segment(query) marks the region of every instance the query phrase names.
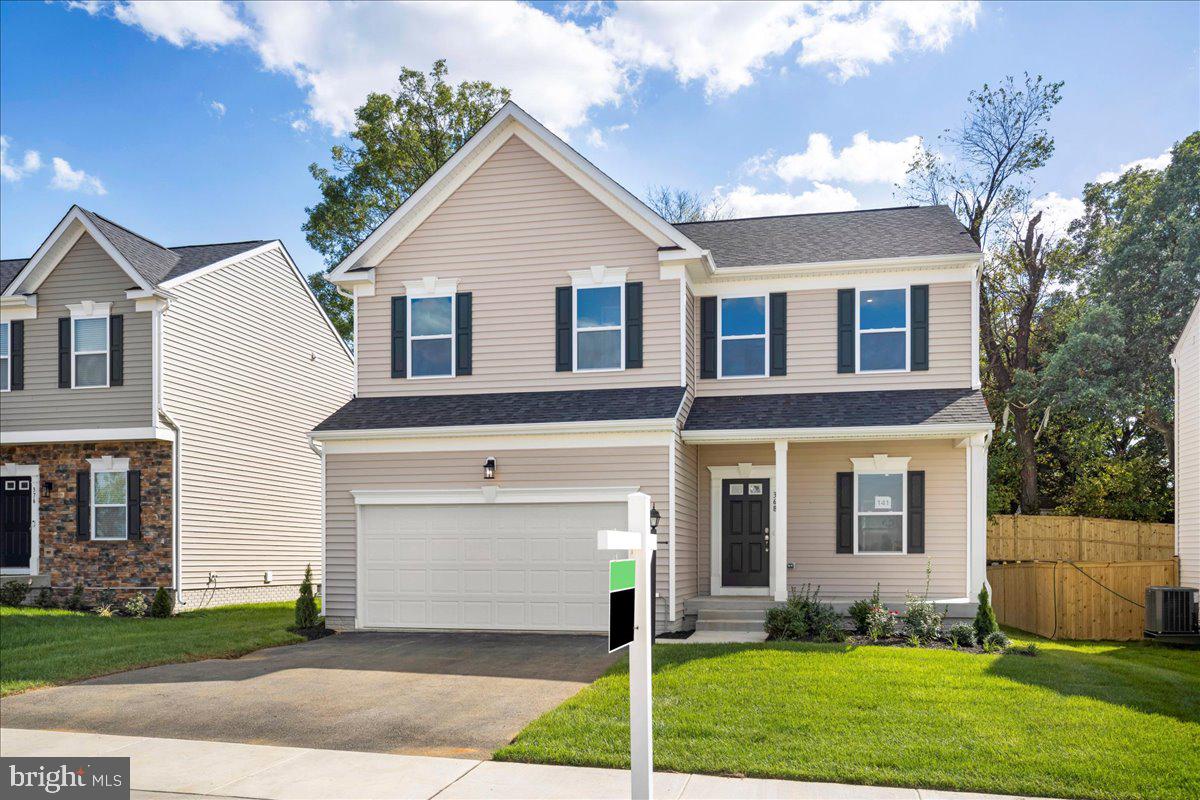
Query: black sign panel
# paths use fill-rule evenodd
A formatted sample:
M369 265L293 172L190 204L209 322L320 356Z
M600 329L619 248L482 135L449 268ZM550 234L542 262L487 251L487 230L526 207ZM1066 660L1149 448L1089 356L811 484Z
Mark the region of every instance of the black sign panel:
M613 652L628 645L633 641L634 635L635 605L635 588L629 588L610 592L609 627L609 652Z

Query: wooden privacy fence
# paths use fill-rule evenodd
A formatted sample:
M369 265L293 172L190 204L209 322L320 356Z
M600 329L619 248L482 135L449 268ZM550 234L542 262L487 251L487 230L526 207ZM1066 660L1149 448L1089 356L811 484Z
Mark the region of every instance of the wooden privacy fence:
M987 560L992 561L1091 561L1105 562L1156 561L1174 557L1174 526L1168 523L1152 523L1080 517L1013 515L995 515L989 519L987 534Z
M987 570L995 612L1000 623L1055 639L1104 640L1133 640L1142 638L1145 620L1143 604L1146 586L1178 585L1178 564L1176 558L1125 562L1065 561L992 564Z

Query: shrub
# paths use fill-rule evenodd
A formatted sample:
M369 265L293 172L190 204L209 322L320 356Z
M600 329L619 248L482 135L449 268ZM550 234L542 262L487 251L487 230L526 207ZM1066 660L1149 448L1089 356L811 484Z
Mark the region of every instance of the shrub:
M1012 647L1006 652L1033 657L1038 656L1040 652L1036 643L1031 642L1023 646Z
M966 623L959 623L950 627L948 634L948 639L957 647L975 647L977 643L974 627L970 624Z
M146 598L140 593L132 595L121 604L120 611L123 616L134 617L142 617L147 613L148 605Z
M174 607L174 599L170 591L163 587L159 587L156 592L150 610L150 616L157 618L167 618L173 615Z
M867 635L872 641L895 636L897 631L897 613L889 610L886 606L879 604L870 609L867 621Z
M11 580L0 585L0 605L9 606L20 606L24 601L30 589L29 582L21 580Z
M869 630L868 618L872 609L881 606L879 594L879 584L877 584L870 599L857 600L849 606L847 612L849 617L853 620L855 633L862 635L868 634Z
M1009 637L1001 631L997 630L990 633L982 639L982 645L986 652L1004 652L1011 644Z
M41 587L38 593L36 603L39 608L46 609L50 609L56 607L52 590L48 587Z
M300 629L307 629L317 627L318 623L318 612L314 596L311 565L307 565L305 575L299 590L299 595L295 604L295 626Z
M116 594L114 590L106 588L99 591L96 604L98 606L108 606L110 609L116 606Z
M107 604L100 604L95 609L96 614L101 617L111 617L114 615L112 606Z
M84 584L76 584L71 594L66 602L65 606L68 610L77 611L81 611L84 607L84 599L83 601L84 588Z
M768 637L773 640L798 640L813 639L824 642L841 641L845 636L840 627L840 617L830 604L819 601L819 588L812 592L806 584L798 591L793 591L784 606L774 607L768 610L765 626Z
M987 585L981 588L978 598L978 608L973 625L976 636L982 643L991 633L999 631L999 626L993 609L991 605Z
M911 594L906 594L906 609L903 616L909 635L924 643L935 641L941 637L944 613L939 614L936 610L933 603L925 597Z

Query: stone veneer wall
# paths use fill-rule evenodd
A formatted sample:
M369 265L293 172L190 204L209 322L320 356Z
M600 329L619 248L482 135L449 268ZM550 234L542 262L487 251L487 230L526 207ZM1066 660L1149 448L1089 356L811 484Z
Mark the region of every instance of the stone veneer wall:
M101 591L109 590L117 600L145 591L148 601L159 585L170 588L172 580L172 443L153 440L0 446L0 463L39 464L40 497L39 576L47 576L57 598L65 599L79 582L85 586L85 602L95 602ZM130 468L141 471L141 538L135 540L97 541L78 539L76 520L76 472L91 469L87 459L105 456L130 459Z

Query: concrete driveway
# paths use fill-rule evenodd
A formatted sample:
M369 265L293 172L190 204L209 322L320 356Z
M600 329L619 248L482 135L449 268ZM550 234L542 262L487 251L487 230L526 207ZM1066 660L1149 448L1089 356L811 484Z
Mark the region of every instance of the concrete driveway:
M136 670L61 687L33 691L0 700L0 715L6 728L26 728L472 758L486 758L535 718L570 697L601 674L612 662L603 637L511 634L346 633L303 644L262 650L238 659L216 659Z

